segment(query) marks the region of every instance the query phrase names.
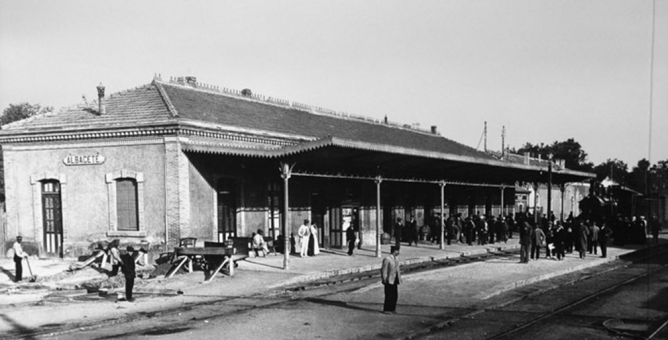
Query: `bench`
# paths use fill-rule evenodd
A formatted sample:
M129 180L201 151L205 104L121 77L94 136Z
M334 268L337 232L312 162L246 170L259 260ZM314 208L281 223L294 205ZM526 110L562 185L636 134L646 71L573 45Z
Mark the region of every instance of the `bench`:
M233 243L233 247L237 249L237 254L244 254L250 257L250 255L257 257L258 255L257 251L254 250L252 246L253 241L252 237L234 237L229 239L231 239ZM277 255L275 244L276 242L269 236L262 236L267 246L268 254L272 254Z

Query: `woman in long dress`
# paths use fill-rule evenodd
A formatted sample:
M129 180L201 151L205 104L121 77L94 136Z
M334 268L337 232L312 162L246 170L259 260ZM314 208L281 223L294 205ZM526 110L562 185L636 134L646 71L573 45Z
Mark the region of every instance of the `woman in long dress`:
M311 232L310 235L308 243L308 256L314 256L320 253L317 236L317 228L315 224L311 224L310 229Z

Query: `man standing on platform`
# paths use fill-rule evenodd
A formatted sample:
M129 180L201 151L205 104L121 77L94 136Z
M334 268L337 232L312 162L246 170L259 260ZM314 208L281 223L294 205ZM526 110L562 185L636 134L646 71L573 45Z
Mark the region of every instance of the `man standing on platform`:
M520 252L520 263L529 263L529 249L531 245L532 233L531 227L526 220L521 222L520 223L520 243L521 247Z
M302 258L307 256L308 247L308 243L310 235L310 221L307 219L305 219L303 225L302 224L298 230L298 235L300 238L300 254Z
M598 240L600 244L602 256L600 257L606 258L607 256L607 245L608 241L612 234L612 229L608 228L605 222L603 222L600 229L598 237Z
M348 245L348 255L352 257L353 253L355 247L356 237L355 232L352 225L350 225L346 231L346 237Z
M402 218L398 217L396 222L394 226L394 229L395 245L398 249L402 238L403 228Z
M126 301L130 302L134 301L133 295L133 291L134 283L136 275L135 254L135 250L131 245L126 248L127 253L123 257L123 262L122 271L125 277L125 293Z
M396 306L398 298L398 286L401 282L401 276L400 265L397 257L399 256L400 252L399 247L391 246L391 254L383 259L381 270L381 279L384 286L384 291L385 297L384 302L383 313L387 314L391 313L396 315Z
M534 229L531 238L531 260L538 260L540 257L540 248L544 243L546 238L545 234L541 228L537 224Z
M22 236L17 236L16 241L13 245L14 257L13 257L15 264L15 282L18 282L22 280L22 262L23 258L27 257L29 255L23 251L21 244L22 240Z

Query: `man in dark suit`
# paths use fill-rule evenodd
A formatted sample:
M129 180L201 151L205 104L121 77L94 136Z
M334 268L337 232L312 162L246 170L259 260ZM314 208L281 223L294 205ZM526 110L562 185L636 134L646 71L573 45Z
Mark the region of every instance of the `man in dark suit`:
M123 256L122 261L122 271L125 277L125 291L126 301L131 302L135 301L132 296L135 278L136 274L135 257L135 249L131 246L126 247L127 253Z
M520 263L529 263L529 250L531 246L532 234L531 226L529 224L525 219L524 221L520 222L520 243L521 247L520 252Z
M355 247L356 237L355 231L351 224L346 231L346 237L348 245L348 255L352 257L353 253Z
M396 314L396 305L398 298L398 286L401 282L401 275L400 266L398 258L400 251L399 247L393 246L391 248L391 254L383 259L381 271L381 278L384 288L385 297L384 302L383 313L387 314L391 313Z

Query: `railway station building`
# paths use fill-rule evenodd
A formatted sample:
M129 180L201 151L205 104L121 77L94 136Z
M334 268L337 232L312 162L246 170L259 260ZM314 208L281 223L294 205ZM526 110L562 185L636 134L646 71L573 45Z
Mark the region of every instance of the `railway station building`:
M381 119L352 115L252 93L249 89L237 91L199 83L193 76L163 80L157 76L149 84L109 95L99 86L97 100L2 126L0 137L4 156L7 224L1 234L5 245L19 235L39 249L40 257L75 257L90 253L91 243L119 238L124 243L148 244L153 251L165 251L177 246L182 238L221 242L233 237L248 236L259 229L272 238L295 233L306 218L317 225L319 245L328 249L345 246L345 229L353 227L364 246L379 245L383 233L392 236L395 219L415 219L420 227L450 213L493 215L514 213L516 209L515 190L517 183L552 183L556 185L591 179L593 174L569 170L558 164L513 161L468 147L440 135L436 127L426 130Z

